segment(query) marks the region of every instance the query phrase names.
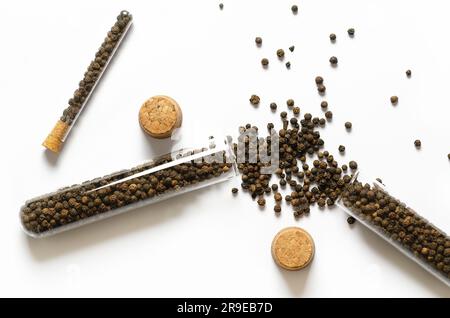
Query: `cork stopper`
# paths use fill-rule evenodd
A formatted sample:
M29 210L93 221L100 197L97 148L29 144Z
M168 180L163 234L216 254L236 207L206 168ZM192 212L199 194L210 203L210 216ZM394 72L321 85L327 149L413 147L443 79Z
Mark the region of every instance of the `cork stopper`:
M144 131L151 136L160 139L170 137L174 129L180 127L182 122L182 113L181 109L176 101L169 97L160 95L152 97L145 102L141 107L139 114L139 123Z
M45 140L42 145L51 151L55 153L59 153L62 147L64 137L69 128L68 124L60 120L58 120L58 121L51 132L47 137Z
M315 250L313 239L305 230L297 227L289 227L280 231L275 237L272 243L272 255L276 263L283 268L289 270L299 270L307 266L313 258Z

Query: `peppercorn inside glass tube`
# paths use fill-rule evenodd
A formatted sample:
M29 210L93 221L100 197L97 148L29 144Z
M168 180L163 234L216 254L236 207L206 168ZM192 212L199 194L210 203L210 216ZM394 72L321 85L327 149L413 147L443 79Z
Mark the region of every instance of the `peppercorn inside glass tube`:
M208 148L201 148L197 150L185 149L158 157L142 165L79 184L61 189L53 193L41 196L26 202L20 212L20 217L23 228L27 234L33 237L42 237L54 234L144 206L229 179L237 175L237 169L235 157L229 142L209 140Z
M96 53L94 59L88 67L83 77L73 95L68 101L68 105L53 129L43 143L46 148L57 153L61 150L62 146L76 121L87 103L91 95L104 73L117 50L132 24L132 15L127 11L121 11L100 47Z
M385 186L377 180L367 183L363 182L360 173L357 173L351 182L344 190L337 204L349 214L388 242L409 258L450 287L450 238L446 233L435 226L412 209L389 193Z

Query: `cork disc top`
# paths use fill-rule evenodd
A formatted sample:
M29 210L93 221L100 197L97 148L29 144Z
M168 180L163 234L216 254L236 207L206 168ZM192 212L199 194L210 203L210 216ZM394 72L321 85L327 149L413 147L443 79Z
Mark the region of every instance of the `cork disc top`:
M141 107L139 114L139 122L144 131L156 138L165 138L171 136L173 130L181 126L182 118L182 113L180 108L176 101L167 96L154 96L147 100Z
M289 227L280 231L275 237L272 243L272 255L276 263L280 266L288 270L298 270L307 266L313 258L315 249L312 237L303 229L296 227Z

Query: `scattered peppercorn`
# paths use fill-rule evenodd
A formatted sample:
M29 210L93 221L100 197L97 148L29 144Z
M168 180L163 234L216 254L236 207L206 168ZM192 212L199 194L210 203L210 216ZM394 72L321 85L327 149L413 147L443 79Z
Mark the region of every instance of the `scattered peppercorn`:
M292 64L288 61L288 63L287 61L285 65L287 69L290 69L291 65Z
M375 179L380 183L383 184L382 179L378 178Z
M324 94L326 90L326 87L324 85L320 84L317 88L319 93L322 94Z
M355 170L356 170L358 166L356 162L354 161L350 161L349 164L350 169Z
M277 203L274 207L274 211L277 213L280 213L281 211L281 206L278 204Z
M325 117L329 120L331 120L333 116L333 113L331 111L327 111L326 113L325 111Z
M261 46L262 44L262 38L260 37L256 37L255 40L255 42L257 46Z
M299 115L300 113L300 108L296 106L294 108L293 106L293 111L294 115Z
M292 5L291 9L293 13L293 14L297 14L298 12L298 6L296 5Z
M261 61L261 63L263 67L267 67L269 64L269 60L267 58L263 58Z
M326 109L328 106L328 102L326 101L322 101L320 106L321 106L322 109Z
M351 225L355 223L356 219L353 217L351 216L347 218L347 223Z
M295 48L295 46L290 46L289 49L292 53L293 52Z
M331 57L330 57L329 61L332 66L336 66L338 62L338 61L337 57L333 56Z
M416 140L415 139L414 144L416 148L420 148L421 146L421 141L420 140Z
M407 77L411 77L412 72L410 72L412 71L408 69L406 72Z
M267 201L263 198L259 198L257 201L258 205L261 206L265 206L266 202Z
M355 29L353 28L349 28L347 31L348 35L351 37L353 37L355 33Z
M260 101L260 97L256 95L252 95L249 100L251 104L255 106L259 105Z
M344 153L345 151L345 146L341 145L338 147L338 149L340 153Z
M329 35L330 41L335 42L336 40L336 34L332 33Z
M315 83L318 85L323 84L324 81L322 77L321 76L317 76L315 79Z
M280 113L280 117L282 118L286 118L287 116L287 112L284 111Z
M223 3L220 3L219 6L220 9L222 10L224 6Z
M283 57L284 59L285 53L283 49L282 49L278 49L276 52L278 58L282 59Z
M237 194L238 193L238 189L236 188L232 188L232 192L233 194Z
M345 124L345 128L348 130L350 130L352 127L352 123L350 122L346 122Z
M390 98L391 104L396 105L398 102L398 97L396 96L391 96Z
M277 108L277 104L274 102L273 101L270 105L270 109L273 111L275 111Z
M286 103L288 107L288 108L292 108L293 107L295 103L293 99L288 99Z

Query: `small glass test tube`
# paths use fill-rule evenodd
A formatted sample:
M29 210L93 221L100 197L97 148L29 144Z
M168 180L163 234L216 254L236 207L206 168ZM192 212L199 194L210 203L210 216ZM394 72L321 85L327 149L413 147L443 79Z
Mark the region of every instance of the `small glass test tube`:
M83 78L79 83L78 87L73 96L68 102L68 105L50 133L44 141L43 146L55 153L59 153L74 124L87 103L91 95L108 66L114 55L128 31L132 23L132 15L127 11L121 11L115 23L107 34L107 36L95 55L95 59L91 62Z

